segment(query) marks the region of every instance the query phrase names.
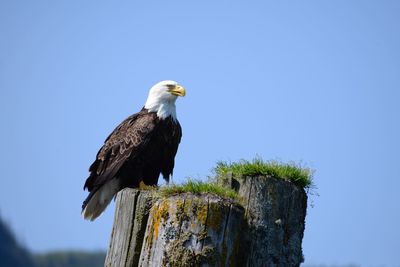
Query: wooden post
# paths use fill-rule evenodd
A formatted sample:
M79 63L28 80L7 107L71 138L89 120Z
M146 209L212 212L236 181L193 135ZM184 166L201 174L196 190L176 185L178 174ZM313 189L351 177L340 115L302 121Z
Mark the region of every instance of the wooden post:
M240 249L242 256L239 266L267 266L292 267L299 266L304 260L301 247L305 224L305 220L307 204L307 195L304 189L296 185L291 182L266 176L244 177L236 179L229 176L219 180L222 185L235 189L239 194L241 198L241 202L245 209L245 221Z
M152 205L153 195L152 191L143 191L127 188L118 193L116 203L116 208L114 221L110 243L105 262L105 267L123 267L138 266L139 259L146 227L149 215L149 211Z
M210 194L203 194L197 195L190 193L182 194L160 199L155 198L152 191L142 191L127 188L118 193L117 198L115 218L108 252L105 263L105 267L162 266L236 266L240 237L239 230L243 221L244 210L241 206L230 201Z
M152 191L140 191L133 189L125 189L118 193L114 224L109 248L104 266L111 267L162 266L247 266L298 267L303 260L301 247L307 203L307 196L304 189L284 180L261 176L237 178L230 177L218 180L219 182L238 191L242 206L231 201L209 194L199 194L187 193L158 199Z

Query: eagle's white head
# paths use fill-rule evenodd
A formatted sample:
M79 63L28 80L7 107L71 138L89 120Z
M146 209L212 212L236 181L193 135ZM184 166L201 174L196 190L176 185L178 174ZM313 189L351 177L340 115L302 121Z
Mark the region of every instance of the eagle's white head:
M170 116L176 120L176 111L175 102L178 96L185 96L186 92L184 88L174 81L166 80L167 81L162 81L156 84L150 89L148 97L144 107L150 112L156 112L158 117L161 119L164 119Z

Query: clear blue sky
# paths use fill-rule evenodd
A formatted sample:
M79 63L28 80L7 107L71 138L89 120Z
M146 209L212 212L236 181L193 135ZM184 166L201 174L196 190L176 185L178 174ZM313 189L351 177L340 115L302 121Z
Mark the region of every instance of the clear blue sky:
M63 249L107 249L113 218L114 204L94 224L83 220L80 214L81 203L87 194L82 189L88 167L106 137L121 120L140 109L146 100L148 89L158 80L175 79L187 88L187 96L178 100L176 109L185 133L176 159L175 181L179 182L188 176L204 178L218 160L252 159L257 153L265 159L302 162L315 170L315 182L319 196L311 196L314 207L309 206L303 245L306 263L356 263L365 266L399 266L400 230L400 189L400 1L196 1L85 1L14 1L0 2L0 159L1 165L0 212L29 248L35 251Z

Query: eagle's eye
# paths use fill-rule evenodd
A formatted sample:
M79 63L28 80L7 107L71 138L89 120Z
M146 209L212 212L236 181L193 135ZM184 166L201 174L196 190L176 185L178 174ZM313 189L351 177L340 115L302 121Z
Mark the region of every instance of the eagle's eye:
M166 86L168 89L168 91L170 91L176 88L176 85L171 84L167 84Z

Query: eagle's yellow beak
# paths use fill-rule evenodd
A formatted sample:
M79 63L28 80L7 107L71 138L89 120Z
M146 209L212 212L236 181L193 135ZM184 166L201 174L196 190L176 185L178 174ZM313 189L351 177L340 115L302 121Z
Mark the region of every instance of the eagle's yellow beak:
M173 94L174 95L178 96L182 96L182 97L186 95L186 91L185 88L179 85L176 85L175 87L169 90L169 92Z

